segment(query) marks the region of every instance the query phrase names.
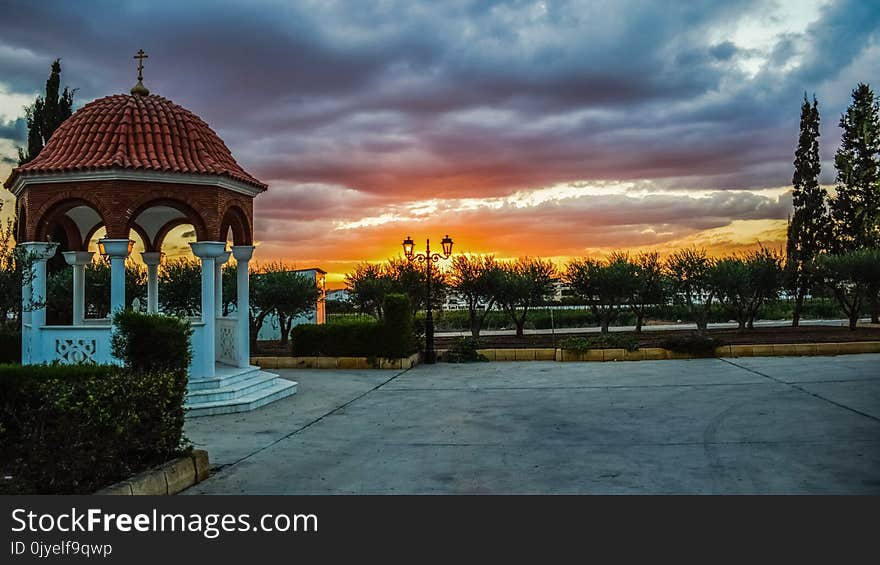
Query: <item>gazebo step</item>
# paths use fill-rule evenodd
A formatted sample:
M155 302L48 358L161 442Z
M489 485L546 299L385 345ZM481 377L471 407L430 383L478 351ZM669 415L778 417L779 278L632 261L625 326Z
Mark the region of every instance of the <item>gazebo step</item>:
M192 392L196 391L222 388L247 379L252 378L260 372L260 368L252 365L245 368L234 367L226 365L217 364L215 370L215 376L207 379L198 379L190 380L188 384L188 391Z
M211 402L232 400L238 398L248 396L262 389L270 387L279 378L275 375L259 371L249 374L248 378L237 380L231 384L225 384L221 387L198 390L189 390L187 394L187 403L191 405L197 405Z
M191 404L187 403L187 417L199 417L250 411L296 393L297 389L297 383L276 376L271 385L255 391L248 395L233 399Z

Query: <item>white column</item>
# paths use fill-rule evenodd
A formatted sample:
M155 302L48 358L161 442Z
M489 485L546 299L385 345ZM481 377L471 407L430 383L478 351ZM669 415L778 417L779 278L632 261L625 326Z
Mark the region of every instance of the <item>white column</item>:
M158 313L158 267L161 261L163 254L160 252L142 252L142 258L147 267L147 312L153 314Z
M103 244L105 252L110 258L111 266L111 282L110 315L112 317L114 313L125 308L125 260L129 256L131 241L127 239L101 239L98 243Z
M249 262L252 257L254 246L232 246L232 253L237 263L237 300L236 307L238 319L236 336L238 341L237 345L238 361L238 367L250 367L249 338L250 334L249 317Z
M215 317L222 317L223 293L223 265L227 263L231 254L229 251L225 251L224 253L215 259Z
M39 363L50 360L45 357L50 352L44 352L42 348L42 329L46 321L46 261L54 255L59 244L47 242L26 242L21 244L28 254L31 265L30 290L26 299L23 295L23 310L29 310L31 327L31 354L28 362Z
M73 269L73 314L72 325L83 325L85 317L85 268L92 260L94 253L86 251L70 251L62 253L66 261Z
M215 372L216 354L215 349L216 331L215 308L215 260L225 252L226 242L196 242L190 244L194 255L201 260L201 319L203 323L203 340L201 346L201 352L203 363L201 374L196 376L200 378L209 378L214 376Z

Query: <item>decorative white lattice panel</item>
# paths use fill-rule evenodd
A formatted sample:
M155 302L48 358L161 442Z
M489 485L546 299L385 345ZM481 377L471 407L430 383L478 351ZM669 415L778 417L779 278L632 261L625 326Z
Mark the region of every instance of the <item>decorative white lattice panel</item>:
M95 339L69 339L57 338L55 341L55 359L63 363L96 363L97 344Z
M218 338L218 346L217 357L220 361L231 364L237 363L236 348L236 327L234 323L222 323L217 326Z

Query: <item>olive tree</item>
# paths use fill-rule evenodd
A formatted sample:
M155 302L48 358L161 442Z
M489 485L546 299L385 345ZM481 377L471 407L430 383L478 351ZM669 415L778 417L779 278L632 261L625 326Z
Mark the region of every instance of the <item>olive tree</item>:
M512 263L502 264L499 270L494 296L496 302L500 308L511 320L515 324L517 337L523 337L525 322L529 309L543 302L553 290L553 278L556 271L552 262L536 258L524 257Z
M715 291L711 283L711 272L714 262L703 249L687 248L675 251L667 258L666 269L672 284L674 301L684 305L688 310L691 320L696 323L698 330L703 331L707 330L708 318Z
M849 329L855 330L861 312L866 300L880 288L880 248L865 248L841 254L821 254L815 260L817 272L823 285L830 290L849 320Z
M495 303L500 270L499 266L493 256L476 256L458 255L453 258L449 276L451 288L466 301L468 307L469 321L472 337L478 338L485 319Z
M567 265L563 278L575 293L585 300L600 323L601 333L607 333L611 322L617 318L622 307L631 300L636 291L636 266L629 261L628 256L622 253L615 253L605 260L585 258L574 260Z

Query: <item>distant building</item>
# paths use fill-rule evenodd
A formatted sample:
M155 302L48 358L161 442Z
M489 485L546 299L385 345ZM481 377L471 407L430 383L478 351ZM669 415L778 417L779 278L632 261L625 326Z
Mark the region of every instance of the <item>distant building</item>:
M292 323L291 327L302 324L324 324L326 321L326 303L327 293L325 288L326 278L326 272L319 268L295 270L291 272L314 279L316 285L320 292L314 308L310 311L295 318ZM276 315L273 313L266 316L257 337L258 340L279 340L281 336L279 320Z
M326 300L331 300L341 302L347 302L350 298L350 294L348 290L343 288L344 289L339 289L331 290L326 292Z

